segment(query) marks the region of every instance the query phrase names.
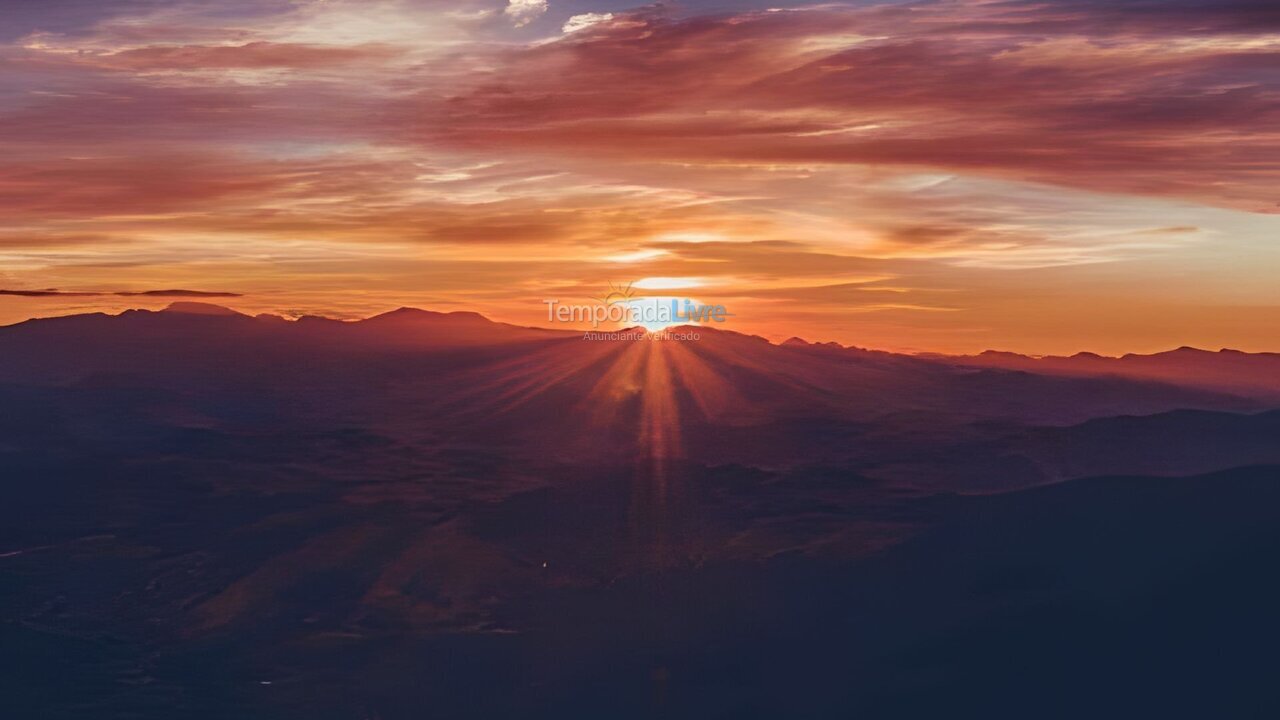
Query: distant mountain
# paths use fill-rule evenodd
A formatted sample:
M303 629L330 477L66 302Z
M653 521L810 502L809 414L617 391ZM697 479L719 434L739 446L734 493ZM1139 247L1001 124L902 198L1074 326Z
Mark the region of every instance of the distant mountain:
M1228 349L1215 352L1188 347L1183 348L1149 355L1129 354L1119 357L1109 357L1084 352L1069 356L1051 356L1035 357L1006 352L988 351L974 356L929 356L933 359L970 367L1009 369L1045 374L1079 377L1111 376L1157 380L1186 386L1199 387L1280 401L1280 353L1249 353Z
M237 316L244 317L243 314L229 308L214 304L194 301L178 301L170 304L164 311L170 313L200 315L227 316Z
M1122 414L1148 414L1183 408L1244 412L1267 409L1267 400L1133 377L1073 376L973 367L951 361L792 342L777 346L760 338L706 327L695 328L698 339L655 340L617 332L585 340L582 333L518 327L493 322L473 312L438 313L406 308L356 322L307 317L292 321L269 316L251 317L211 305L183 302L161 312L128 311L116 316L94 314L29 321L0 329L0 381L19 384L98 385L163 389L217 404L213 396L246 398L245 403L313 410L328 417L347 417L402 432L441 432L483 443L499 437L544 452L628 454L762 462L810 452L843 455L869 422L879 432L913 433L983 421L1054 425Z

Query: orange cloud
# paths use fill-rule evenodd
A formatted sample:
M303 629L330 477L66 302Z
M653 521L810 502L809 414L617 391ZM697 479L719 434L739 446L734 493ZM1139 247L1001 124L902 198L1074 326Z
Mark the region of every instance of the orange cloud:
M917 8L821 9L674 20L657 9L616 16L552 43L490 57L497 65L441 102L433 91L404 111L431 119L419 129L425 139L465 144L483 141L513 148L561 148L619 158L660 158L683 162L837 163L921 166L1120 192L1180 196L1252 210L1272 210L1280 149L1273 129L1280 121L1274 76L1267 71L1280 57L1275 41L1219 37L1157 23L1130 37L1104 26L1058 20L1055 7L961 3ZM1065 39L1089 29L1097 40ZM1053 52L1069 41L1070 55Z
M125 50L89 57L88 62L101 67L142 72L165 70L186 71L203 70L276 68L309 69L343 65L355 62L384 60L395 56L398 51L385 45L371 44L350 47L257 41L238 45L184 45L178 46L156 45Z

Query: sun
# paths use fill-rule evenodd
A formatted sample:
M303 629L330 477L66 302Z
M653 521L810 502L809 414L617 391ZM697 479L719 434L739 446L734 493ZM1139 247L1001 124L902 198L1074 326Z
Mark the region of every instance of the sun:
M657 333L672 327L691 324L689 320L679 317L677 313L673 312L673 308L683 307L687 302L693 302L690 298L670 296L645 296L631 299L625 302L632 310L632 320L627 324L640 327L651 333Z

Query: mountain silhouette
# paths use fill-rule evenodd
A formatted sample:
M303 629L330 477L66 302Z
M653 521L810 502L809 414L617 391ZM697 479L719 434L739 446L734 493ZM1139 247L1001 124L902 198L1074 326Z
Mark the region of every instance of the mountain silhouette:
M205 400L214 390L264 409L323 407L323 414L398 435L443 435L483 445L499 437L508 451L535 457L663 457L725 462L788 462L797 456L843 460L852 441L863 451L910 441L910 434L957 433L976 422L1063 425L1111 415L1143 415L1185 408L1235 412L1266 410L1266 399L1134 377L1072 376L962 366L951 361L792 342L776 345L757 337L704 327L660 341L624 331L594 334L508 326L469 312L441 313L405 308L355 322L305 316L296 320L247 316L215 305L181 302L161 312L129 311L113 316L94 314L31 321L0 329L0 382L34 385L104 385L165 391Z
M1276 591L1263 568L1276 549L1280 415L1265 378L1222 385L1235 367L1268 368L1269 358L1183 350L1161 360L1072 360L1128 368L1124 373L1065 372L1049 367L986 367L969 359L904 355L793 339L783 343L708 327L684 328L665 340L625 331L592 334L505 325L472 313L401 309L362 320L248 315L214 305L182 302L165 309L32 320L0 329L0 574L0 643L26 660L0 679L7 710L16 717L226 718L417 719L426 710L444 717L839 717L1000 716L1004 699L1066 698L1038 715L1077 718L1093 700L1078 687L1104 687L1115 707L1275 709L1268 684ZM1136 372L1139 364L1187 369L1153 378ZM1198 689L1191 700L1158 691L1170 683Z
M989 351L973 356L935 356L964 366L1021 370L1038 373L1080 377L1110 376L1149 379L1264 398L1270 401L1280 400L1280 353L1250 353L1229 349L1210 351L1185 346L1174 350L1152 354L1128 354L1118 357L1110 357L1084 352L1069 356L1052 356L1034 357L1013 353Z

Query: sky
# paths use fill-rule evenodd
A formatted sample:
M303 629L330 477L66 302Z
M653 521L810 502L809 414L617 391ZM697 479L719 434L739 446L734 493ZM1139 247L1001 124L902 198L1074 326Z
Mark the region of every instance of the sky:
M547 326L547 299L586 304L615 287L724 305L733 315L724 328L780 340L793 336L896 351L1149 352L1183 346L1280 352L1280 4L1261 0L950 0L872 3L774 4L755 0L643 5L575 0L4 0L0 21L0 322L206 298L243 311L358 318L403 306L480 312L498 321Z

